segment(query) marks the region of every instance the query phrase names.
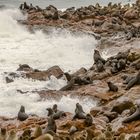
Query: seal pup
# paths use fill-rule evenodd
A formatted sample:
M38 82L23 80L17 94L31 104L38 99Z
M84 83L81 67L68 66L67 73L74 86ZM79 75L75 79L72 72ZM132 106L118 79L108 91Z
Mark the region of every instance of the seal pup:
M36 126L33 136L33 138L36 138L42 135L42 129L39 125L37 126Z
M71 135L78 131L78 130L75 126L71 126L71 128L69 130L69 134Z
M6 140L17 140L17 138L16 134L14 130L11 130L9 133L8 138L7 136Z
M104 61L106 60L102 58L98 50L94 50L94 55L93 59L94 57L94 62L95 64L98 63L99 59L104 65L106 61Z
M136 140L140 140L140 133L138 133L136 137Z
M56 133L57 128L54 118L53 120L53 116L50 116L48 119L47 129L46 127L45 132L46 133L51 130L52 131Z
M120 136L117 137L117 140L125 140L125 133L121 133Z
M117 92L118 91L118 87L111 82L107 82L109 89L109 91Z
M140 119L140 104L138 104L137 107L136 111L131 115L123 120L123 123L128 123L133 121L138 120Z
M86 119L86 116L84 111L83 110L82 106L78 103L76 103L75 116L74 114L73 120L77 118L78 119Z
M7 136L7 130L5 128L1 128L0 135L0 140L5 140Z
M23 121L25 121L28 117L28 116L25 112L25 107L23 106L21 106L19 111L18 114L18 120Z
M87 126L91 126L93 122L93 119L91 115L89 113L88 115L87 113L86 118L84 121L85 125Z
M140 70L137 75L129 81L127 86L126 89L127 90L128 90L134 86L135 85L139 85L140 83Z
M34 140L54 140L52 135L48 134L43 134L45 135L42 135L39 137Z
M129 140L136 140L135 135L131 135L128 139Z

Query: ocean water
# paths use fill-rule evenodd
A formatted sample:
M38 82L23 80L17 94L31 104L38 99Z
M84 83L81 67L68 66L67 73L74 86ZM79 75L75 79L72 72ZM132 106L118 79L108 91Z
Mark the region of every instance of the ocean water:
M77 102L81 103L86 111L89 112L90 108L95 106L97 102L86 97L83 99L66 97L64 96L60 101L48 100L40 100L38 93L32 93L31 90L36 90L49 89L58 90L65 85L66 85L66 81L62 79L57 80L54 76L48 81L36 81L29 79L23 79L21 78L15 79L13 83L6 84L4 76L4 72L13 72L17 69L19 64L28 64L32 67L38 69L45 70L52 66L57 65L61 67L63 71L68 72L76 71L78 69L82 67L89 68L93 63L93 52L96 47L97 41L92 37L87 35L81 34L73 34L66 30L60 30L52 29L51 34L45 34L41 31L37 31L33 34L29 32L24 26L18 24L17 20L26 18L26 16L23 16L17 8L22 1L23 0L0 0L0 5L6 5L10 7L0 11L0 116L16 116L19 109L21 105L25 106L27 113L33 113L44 117L47 113L45 109L51 106L55 103L59 104L58 105L59 109L69 112L74 112L75 106ZM86 5L93 4L96 2L93 0L28 0L29 4L31 2L35 5L46 6L52 4L56 6L61 9L73 6L79 7L82 5ZM27 94L20 94L16 90L29 91ZM105 4L109 2L108 0L104 1L98 0L99 3ZM128 2L124 0L123 2Z
M57 90L66 85L66 81L62 79L59 80L53 77L48 81L44 81L44 82L18 78L12 83L6 84L4 76L4 72L9 72L16 71L19 64L28 64L32 67L38 69L45 70L54 65L59 65L64 72L71 71L75 71L82 67L88 68L92 65L93 61L93 51L96 46L97 42L93 37L87 35L81 34L75 35L66 30L60 30L52 29L51 34L45 34L41 31L36 31L33 35L23 26L18 24L17 20L26 18L20 12L16 7L11 9L1 10L0 13L0 66L0 115L7 116L16 116L20 105L24 105L28 113L34 113L41 116L47 114L45 108L57 103L62 110L70 112L73 112L77 101L84 105L84 107L87 111L96 104L95 101L92 101L87 98L82 100L77 98L72 99L69 97L63 97L60 102L58 101L53 101L49 100L45 101L41 101L39 95L36 93L31 93L32 90L36 90L49 89ZM21 94L17 92L17 90L28 91L30 92L27 94ZM89 102L86 101L89 100Z

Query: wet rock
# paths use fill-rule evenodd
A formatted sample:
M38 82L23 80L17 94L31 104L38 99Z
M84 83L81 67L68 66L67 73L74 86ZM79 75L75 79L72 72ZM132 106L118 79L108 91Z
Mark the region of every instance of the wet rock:
M5 77L6 83L10 83L15 81L14 80L8 77Z
M16 70L19 71L32 71L33 70L30 66L26 64L21 64L23 65L20 64L18 69Z
M130 9L129 10L125 12L124 17L124 18L131 19L137 19L139 17L139 13L138 10Z
M59 77L63 76L63 72L60 68L59 66L54 66L45 71L37 72L32 72L26 73L26 77L29 78L31 78L37 80L44 80L44 81L50 78L51 75L55 76L57 78L61 78Z
M102 107L93 107L92 109L91 107L90 114L94 117L96 117L97 114L102 111Z
M120 114L124 111L124 110L129 109L134 106L133 102L131 100L127 99L122 99L124 100L117 101L112 108L111 112L112 110L112 112L116 112Z

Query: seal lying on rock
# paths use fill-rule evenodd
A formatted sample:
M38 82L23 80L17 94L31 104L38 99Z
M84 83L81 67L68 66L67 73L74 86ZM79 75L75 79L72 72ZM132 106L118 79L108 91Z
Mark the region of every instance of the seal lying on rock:
M136 113L134 113L130 116L123 120L123 123L127 123L138 120L140 119L140 104L138 104L137 107L136 111L134 112Z
M127 90L131 88L135 85L139 85L140 83L140 70L137 75L129 81L127 86L126 89Z
M77 118L78 119L86 119L86 116L84 111L83 110L82 106L78 103L76 105L75 114L73 118L73 120Z
M118 87L111 82L107 82L109 89L109 91L117 92L118 91Z
M25 121L28 117L28 116L25 112L25 107L23 106L21 106L19 111L18 114L18 120L23 121Z

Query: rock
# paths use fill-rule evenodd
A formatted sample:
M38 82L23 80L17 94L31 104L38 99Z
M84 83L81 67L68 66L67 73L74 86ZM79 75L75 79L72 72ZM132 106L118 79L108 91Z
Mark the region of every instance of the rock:
M91 107L90 114L94 117L96 117L97 114L102 111L102 107L93 107L92 109Z
M26 64L21 64L23 65L20 64L18 69L16 70L19 71L32 71L33 70L30 66Z
M31 78L37 80L44 80L44 81L48 79L48 77L49 79L51 75L55 76L57 78L61 78L59 77L63 76L63 72L60 68L59 66L54 66L45 71L37 72L32 72L26 73L26 77L29 78Z
M129 10L125 12L124 17L124 18L131 19L137 19L139 17L139 13L138 10L130 9Z
M134 106L133 102L131 100L127 99L122 99L124 100L116 101L118 102L114 103L114 106L113 106L111 111L113 112L117 112L117 113L121 114L124 110L129 109Z

